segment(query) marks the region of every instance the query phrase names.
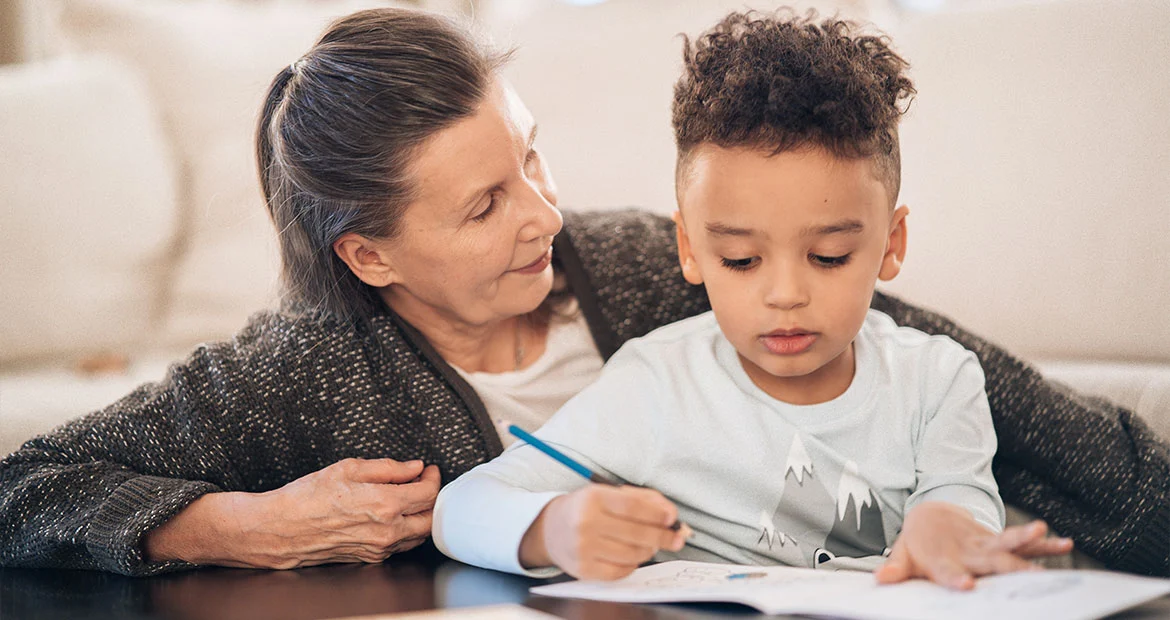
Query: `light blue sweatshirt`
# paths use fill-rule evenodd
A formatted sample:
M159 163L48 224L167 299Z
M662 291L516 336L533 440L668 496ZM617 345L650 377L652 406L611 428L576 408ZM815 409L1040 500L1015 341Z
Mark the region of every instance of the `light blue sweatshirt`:
M572 399L535 435L595 470L631 483L657 489L678 506L680 518L694 529L695 536L678 553L662 552L655 558L832 568L875 569L898 535L907 511L925 500L945 501L967 508L978 522L997 532L1003 528L1004 508L990 469L996 443L982 372L975 355L948 338L897 326L889 317L871 309L855 341L855 377L845 392L827 403L799 406L778 401L753 384L711 313L678 322L626 343L605 366L599 380ZM436 546L452 558L485 568L544 576L555 571L527 571L519 565L518 548L525 532L549 500L587 484L584 479L528 445L517 443L496 459L475 468L441 490L433 516Z

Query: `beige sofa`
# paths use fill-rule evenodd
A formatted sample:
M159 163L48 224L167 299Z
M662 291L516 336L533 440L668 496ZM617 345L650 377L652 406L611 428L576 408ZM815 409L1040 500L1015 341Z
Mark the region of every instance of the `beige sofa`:
M87 413L153 378L198 341L228 337L249 315L275 300L276 256L251 163L251 127L269 78L304 51L330 17L375 2L287 0L39 0L22 4L26 63L0 68L0 249L0 454L70 417ZM924 13L898 9L898 3L854 1L820 5L875 19L909 56L919 91L904 126L905 200L911 207L911 248L905 273L889 289L946 313L1039 364L1051 375L1135 409L1170 438L1170 245L1170 36L1170 3L1134 0L1058 0L1036 3L964 0L961 10ZM469 14L496 40L521 46L507 74L541 122L540 144L552 164L566 208L638 205L663 213L671 211L673 151L668 120L669 89L679 67L679 32L696 33L740 1L613 0L593 7L534 0L425 3L449 12ZM105 352L127 357L124 371L78 373L78 362Z

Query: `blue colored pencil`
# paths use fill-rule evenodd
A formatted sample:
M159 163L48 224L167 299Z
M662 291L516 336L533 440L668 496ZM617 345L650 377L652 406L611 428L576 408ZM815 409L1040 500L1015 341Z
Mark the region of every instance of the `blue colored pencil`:
M621 486L623 484L595 472L527 432L513 424L508 426L508 431L515 436L592 482L612 486ZM681 521L676 520L669 528L676 531L681 528Z

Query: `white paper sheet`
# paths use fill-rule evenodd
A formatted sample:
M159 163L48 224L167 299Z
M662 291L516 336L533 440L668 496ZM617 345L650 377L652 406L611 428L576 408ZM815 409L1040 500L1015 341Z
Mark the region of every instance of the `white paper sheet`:
M460 608L453 608L394 614L384 614L365 616L340 618L334 620L557 620L555 616L540 611L514 604L504 604L491 606Z
M832 572L801 568L745 566L676 561L640 568L627 578L612 582L578 581L535 587L530 592L548 596L637 603L666 602L738 602L771 614L796 614L872 620L935 620L942 617L964 620L1037 620L1086 620L1099 618L1170 593L1170 580L1149 578L1105 571L1057 570L1017 573L979 579L973 592L956 592L921 580L879 587L870 573ZM754 573L752 578L728 579L731 574Z

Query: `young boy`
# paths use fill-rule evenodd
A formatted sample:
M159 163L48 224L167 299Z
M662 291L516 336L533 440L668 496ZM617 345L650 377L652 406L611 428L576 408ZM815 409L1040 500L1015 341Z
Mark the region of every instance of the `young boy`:
M676 225L680 260L687 281L706 286L713 310L629 342L608 362L598 382L570 401L536 435L596 471L629 483L621 487L592 485L528 445L518 445L443 489L433 516L435 543L451 557L488 568L546 576L558 568L581 578L618 579L651 558L876 570L882 582L924 576L958 589L973 587L973 576L1032 567L1022 558L1067 552L1070 542L1045 538L1042 522L1003 531L1004 508L990 470L996 443L978 359L950 339L902 327L869 306L876 281L897 276L906 250L906 207L895 207L900 181L897 125L904 101L914 92L903 62L880 38L858 35L847 22L732 13L694 43L686 42L684 74L674 89L673 121L678 149ZM677 517L687 524L680 532L669 528Z

